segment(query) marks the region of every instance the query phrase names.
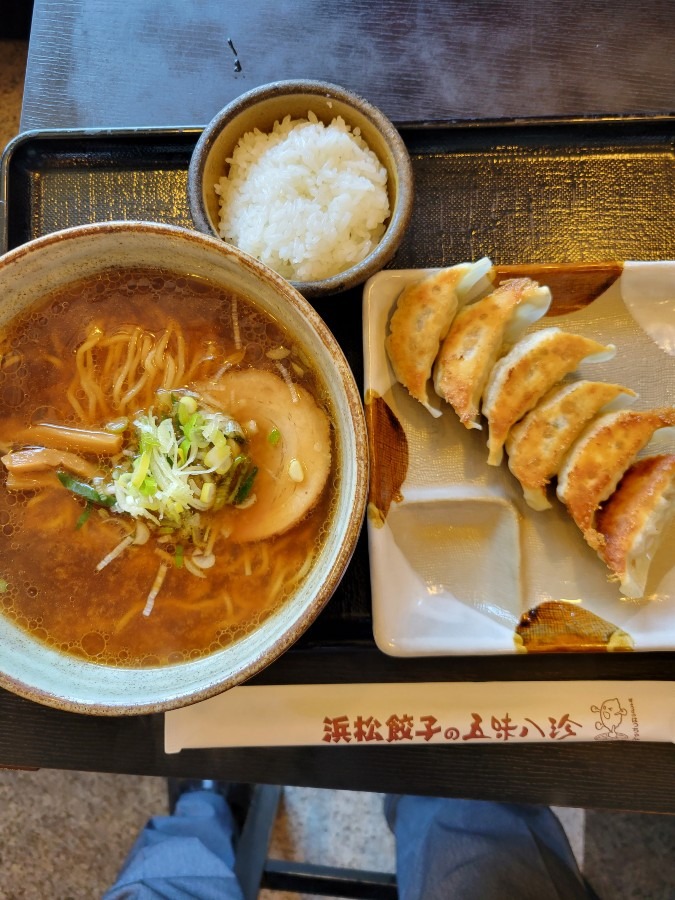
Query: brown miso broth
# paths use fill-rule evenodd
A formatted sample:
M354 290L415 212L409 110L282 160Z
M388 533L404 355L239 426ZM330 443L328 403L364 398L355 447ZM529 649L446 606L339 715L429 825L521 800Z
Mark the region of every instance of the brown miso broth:
M53 470L41 471L37 489L8 489L6 466L0 466L0 610L21 628L58 651L104 665L128 667L149 667L183 662L216 652L246 635L279 608L302 579L330 528L338 468L330 429L328 444L330 473L318 500L297 524L272 537L240 543L235 540L237 523L256 514L255 506L242 503L200 512L201 536L211 546L191 556L185 533L152 524L149 541L130 544L99 571L97 567L125 537L140 534L130 516L91 502L64 486ZM257 370L274 374L292 392L306 393L330 422L331 414L321 380L304 353L278 323L244 298L197 277L146 268L109 270L60 289L0 333L0 447L3 455L32 445L26 430L40 423L103 431L151 406L155 363L144 369L145 358L162 359L165 374L171 365L186 380L163 391L173 397L202 390L235 372ZM139 391L127 390L122 411L112 394L136 353ZM77 452L102 473L119 463L114 455ZM254 420L245 422L252 460L263 439ZM161 565L165 573L149 614L144 614ZM195 559L203 565L210 549L215 562L194 574ZM110 338L105 350L96 341L101 333ZM81 372L87 371L87 385L80 387ZM193 559L192 572L186 568L185 559Z

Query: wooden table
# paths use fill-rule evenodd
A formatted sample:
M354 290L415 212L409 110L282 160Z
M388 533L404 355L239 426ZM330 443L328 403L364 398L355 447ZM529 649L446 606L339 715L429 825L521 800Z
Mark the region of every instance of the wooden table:
M299 77L331 80L362 93L396 121L671 111L675 89L672 37L675 14L668 0L648 0L639 6L590 0L514 0L497 4L489 0L382 0L378 2L301 0L243 2L146 0L114 5L105 0L36 0L21 128L204 125L228 100L257 85L274 80ZM233 43L242 71L236 71L235 55L228 41Z
M399 124L447 120L670 113L675 95L675 55L671 52L675 9L668 0L649 0L641 5L533 0L508 3L421 0L417 3L305 0L228 4L213 0L189 4L176 0L144 0L114 5L105 0L36 0L21 129L201 126L226 102L251 87L279 78L312 77L333 81L365 94ZM38 706L7 693L0 693L0 762L6 765L206 777L363 790L425 793L578 806L675 813L675 747L668 744L625 743L476 746L348 747L188 751L172 757L163 753L162 715L116 719L84 717ZM675 677L675 653L561 655L497 658L392 659L378 652L367 627L348 645L329 640L321 618L298 646L255 679L256 683L338 681L417 681L556 680L561 684L574 679L671 680ZM350 592L363 590L368 578L363 547L334 604L347 604Z

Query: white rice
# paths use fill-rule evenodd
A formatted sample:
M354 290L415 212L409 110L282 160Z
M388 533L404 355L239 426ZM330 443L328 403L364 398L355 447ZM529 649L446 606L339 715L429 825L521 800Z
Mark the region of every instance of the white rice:
M384 224L390 214L386 170L362 138L357 127L353 130L338 116L327 127L310 111L307 119L292 120L290 116L275 124L271 133L265 134L256 129L241 138L228 162L230 166L229 174L214 187L220 198L219 233L224 239L260 260L286 278L297 281L310 281L326 278L344 271L364 259L378 243L385 230Z

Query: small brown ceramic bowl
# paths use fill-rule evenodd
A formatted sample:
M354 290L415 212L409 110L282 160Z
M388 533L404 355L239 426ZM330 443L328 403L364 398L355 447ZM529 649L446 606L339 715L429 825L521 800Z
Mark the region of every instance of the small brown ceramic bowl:
M326 125L339 115L352 129L359 128L362 137L387 170L387 187L391 212L384 234L373 251L362 261L340 273L318 281L291 281L305 297L315 297L338 293L364 282L391 260L400 244L409 221L413 202L413 176L410 158L402 138L391 122L376 108L365 100L341 87L318 81L301 80L276 82L254 89L239 97L218 113L205 129L196 146L191 159L188 176L188 196L192 217L197 228L204 233L219 236L219 199L214 187L228 172L227 162L241 137L256 128L265 133L271 132L275 122L281 122L288 114L294 119L306 119L310 110Z

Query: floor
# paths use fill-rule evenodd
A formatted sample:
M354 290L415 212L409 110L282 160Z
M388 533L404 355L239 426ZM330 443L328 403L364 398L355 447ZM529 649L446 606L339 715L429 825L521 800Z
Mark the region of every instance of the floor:
M157 778L56 771L4 771L0 771L0 896L4 900L88 900L99 895L111 884L139 829L150 815L166 812L166 781ZM575 809L556 809L583 870L601 900L673 900L675 896L675 817ZM287 788L272 844L272 855L282 858L394 871L394 843L382 816L382 795ZM27 42L0 40L0 149L18 132ZM291 896L263 891L264 900Z
M38 772L4 771L0 771L0 896L4 900L89 900L100 896L113 882L138 832L149 816L167 812L167 783L160 778L43 770ZM671 900L675 895L675 817L579 810L557 809L585 875L601 900ZM394 841L383 820L382 795L286 787L271 847L271 857L394 872ZM293 895L262 891L260 900L291 900Z

